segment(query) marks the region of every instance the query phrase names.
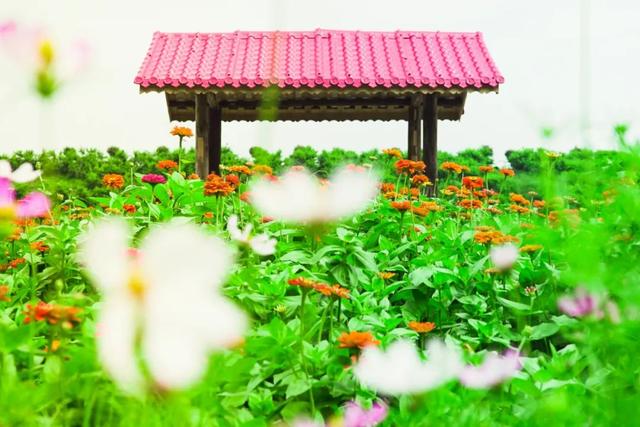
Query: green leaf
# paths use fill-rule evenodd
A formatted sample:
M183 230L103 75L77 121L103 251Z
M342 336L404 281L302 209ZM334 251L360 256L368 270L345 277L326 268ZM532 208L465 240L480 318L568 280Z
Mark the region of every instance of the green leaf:
M431 266L424 267L420 267L416 269L409 274L409 278L411 282L414 286L425 284L430 285L430 281L429 280L435 272L435 268Z
M530 340L538 340L553 335L558 332L559 328L558 324L552 323L542 323L533 327L532 326L532 331L530 335Z
M310 389L310 385L309 381L305 378L300 377L298 378L294 378L289 384L286 391L286 399L297 396L305 392Z
M528 305L521 303L509 300L501 297L497 297L497 300L504 306L510 308L514 310L523 311L530 311L531 309L532 308Z

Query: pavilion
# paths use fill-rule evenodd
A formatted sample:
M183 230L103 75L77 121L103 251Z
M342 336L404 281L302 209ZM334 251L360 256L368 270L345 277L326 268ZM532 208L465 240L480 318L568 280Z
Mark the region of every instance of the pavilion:
M289 121L404 120L408 121L407 156L414 160L422 159L427 166L427 174L434 184L437 178L437 120L460 120L468 92L496 92L504 80L491 58L480 33L421 32L409 31L382 32L319 30L291 32L175 33L155 32L148 52L134 81L142 92L165 92L170 121L196 120L196 171L202 178L212 171L219 172L222 121L285 120Z

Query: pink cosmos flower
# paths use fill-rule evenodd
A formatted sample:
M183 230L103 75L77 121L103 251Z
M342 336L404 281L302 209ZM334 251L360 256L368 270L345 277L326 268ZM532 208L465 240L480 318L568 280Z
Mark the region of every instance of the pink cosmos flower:
M375 402L369 410L365 409L355 402L348 402L345 406L344 427L372 427L377 425L383 421L387 417L388 409L384 403L380 402Z
M460 381L465 387L477 389L489 388L511 378L521 369L520 354L514 350L508 350L503 356L493 352L486 356L482 364L477 366L469 365L464 368L459 376Z
M166 182L166 178L162 175L156 174L146 174L141 178L142 182L153 184L162 184Z
M564 296L558 299L558 307L563 313L573 317L584 317L593 314L601 318L601 313L598 307L598 301L595 295L589 294L584 288L577 288L574 295L568 296L570 295Z
M19 218L24 218L43 217L49 212L51 205L49 199L44 194L37 192L30 193L21 200L16 200L16 193L10 182L7 178L0 178L0 211L8 211L10 216L15 216Z

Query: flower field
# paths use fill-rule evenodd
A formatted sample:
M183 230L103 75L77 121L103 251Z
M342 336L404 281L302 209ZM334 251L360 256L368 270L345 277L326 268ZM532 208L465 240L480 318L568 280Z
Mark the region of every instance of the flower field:
M448 158L441 162L437 187L424 176L424 163L405 160L398 149L387 149L365 159L333 159L331 171L317 172L297 158L279 168L256 162L227 163L219 175L195 177L189 155L155 159L153 169L107 170L86 197L49 190L55 179L21 162L0 162L0 426L25 425L362 426L636 425L639 414L640 299L640 152L637 145L626 144L613 160L594 169L575 167L568 182L557 168L566 161L560 153L540 152L526 184L518 171Z

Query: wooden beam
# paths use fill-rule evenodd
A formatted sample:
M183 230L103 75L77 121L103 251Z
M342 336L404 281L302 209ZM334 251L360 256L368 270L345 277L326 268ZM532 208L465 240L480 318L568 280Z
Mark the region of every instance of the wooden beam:
M209 106L209 160L208 158L210 172L220 173L221 149L222 114L222 107L218 105Z
M196 151L196 172L200 177L201 179L205 179L210 170L209 146L210 130L209 119L210 121L209 106L206 95L197 95L195 102Z
M423 160L426 166L426 173L430 180L433 184L430 188L429 195L434 197L437 193L437 174L438 170L437 155L437 127L438 115L437 108L438 102L437 95L433 94L429 94L424 96L423 111Z
M412 160L418 160L420 157L421 135L421 121L422 117L421 112L421 103L419 97L412 97L411 102L409 106L408 123L408 158Z

